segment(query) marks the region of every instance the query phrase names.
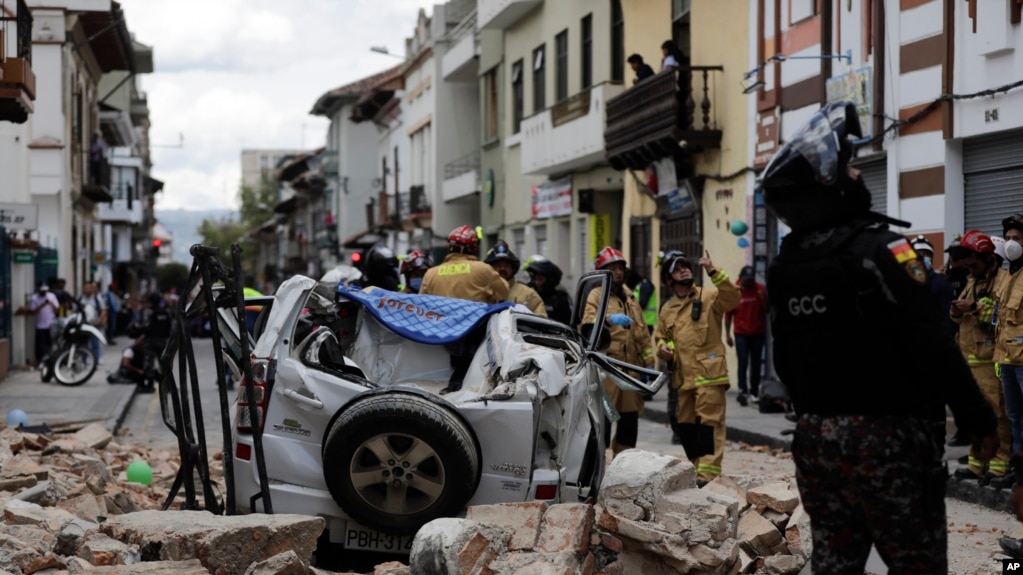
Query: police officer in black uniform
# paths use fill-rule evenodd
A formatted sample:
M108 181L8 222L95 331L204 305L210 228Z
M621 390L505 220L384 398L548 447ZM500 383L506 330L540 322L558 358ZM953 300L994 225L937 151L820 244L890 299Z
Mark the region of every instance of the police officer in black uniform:
M165 300L159 292L153 292L147 295L147 299L149 306L143 313L143 320L146 337L145 342L146 376L137 390L141 393L150 393L154 391L154 381L152 376L159 371L154 368L159 367L159 360L163 352L171 333L173 322L172 312Z
M377 243L369 249L362 263L362 270L363 276L357 284L361 287L376 287L392 291L398 291L400 283L399 270L399 261L394 251L382 243Z
M978 438L976 448L990 459L997 445L996 420L950 335L941 327L928 286L926 268L905 238L887 229L887 224L910 226L870 211L870 194L857 171L847 165L853 153L852 138L861 136L855 105L845 102L827 104L772 158L760 182L767 207L791 229L767 274L776 367L799 417L792 448L801 500L812 522L812 571L831 575L862 574L872 543L893 573L947 574L947 531L944 499L947 471L941 458L943 438L936 435L933 422L944 419L944 404L951 406L957 426Z

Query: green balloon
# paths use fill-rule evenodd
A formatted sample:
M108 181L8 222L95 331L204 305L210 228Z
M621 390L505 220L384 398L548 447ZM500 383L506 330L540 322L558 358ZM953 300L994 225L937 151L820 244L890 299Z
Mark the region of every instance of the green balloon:
M736 220L730 223L730 232L737 236L741 236L745 234L748 230L748 226L744 221L740 220Z
M136 460L129 465L126 471L127 479L130 482L138 483L144 485L151 485L153 478L153 473L149 464L141 460Z

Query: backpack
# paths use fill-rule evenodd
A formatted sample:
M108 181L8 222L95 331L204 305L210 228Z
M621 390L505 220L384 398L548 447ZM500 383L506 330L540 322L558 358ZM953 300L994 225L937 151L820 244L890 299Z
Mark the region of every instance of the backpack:
M786 390L784 386L780 381L773 379L764 379L760 382L759 393L759 409L760 413L786 413L792 410L790 401Z

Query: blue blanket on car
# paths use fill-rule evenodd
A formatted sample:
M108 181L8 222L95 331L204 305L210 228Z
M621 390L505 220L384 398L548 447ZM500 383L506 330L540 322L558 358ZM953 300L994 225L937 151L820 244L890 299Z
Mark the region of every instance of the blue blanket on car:
M366 293L359 288L338 284L338 296L360 303L384 326L405 338L424 344L444 344L458 341L490 315L512 307L514 303L487 304L454 298L426 295L401 293L375 288Z

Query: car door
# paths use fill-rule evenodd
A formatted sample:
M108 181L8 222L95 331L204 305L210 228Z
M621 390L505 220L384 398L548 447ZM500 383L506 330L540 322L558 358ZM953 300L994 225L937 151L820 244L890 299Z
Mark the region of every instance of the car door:
M611 271L597 270L584 274L577 283L575 302L572 318L572 326L580 331L586 344L586 350L592 351L606 346L602 340L607 338L607 330L604 324L611 283ZM592 318L587 318L586 312L588 299L595 290L599 290L595 314ZM583 324L584 319L588 319L587 324Z

